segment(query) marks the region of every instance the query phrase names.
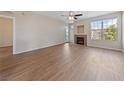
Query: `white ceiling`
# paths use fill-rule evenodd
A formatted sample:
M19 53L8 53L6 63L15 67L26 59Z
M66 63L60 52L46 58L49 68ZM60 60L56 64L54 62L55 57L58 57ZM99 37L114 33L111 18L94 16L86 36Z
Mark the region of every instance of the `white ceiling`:
M80 20L93 17L99 16L103 15L117 12L118 11L74 11L74 14L81 13L84 15L80 17L78 17L78 20ZM65 21L66 21L66 17L60 15L66 15L70 12L68 11L35 11L32 13L43 15L48 16L59 19Z
M59 20L66 21L67 23L67 17L63 16L60 15L68 15L69 13L69 11L21 11L16 13L31 13L41 15L47 16L55 18ZM78 20L80 20L93 17L99 16L103 15L118 12L116 11L71 11L75 14L76 14L80 13L84 15L76 18L78 18ZM17 12L15 11L16 12L13 11L4 11L5 13L14 14Z

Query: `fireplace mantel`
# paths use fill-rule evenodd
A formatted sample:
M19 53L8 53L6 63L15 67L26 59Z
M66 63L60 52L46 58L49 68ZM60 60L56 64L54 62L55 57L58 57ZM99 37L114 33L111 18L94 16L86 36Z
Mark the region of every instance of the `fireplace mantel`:
M78 43L77 40L77 38L82 38L82 39L84 43L84 44L82 45L87 46L87 35L85 34L75 34L74 38L75 36L74 40L76 44Z

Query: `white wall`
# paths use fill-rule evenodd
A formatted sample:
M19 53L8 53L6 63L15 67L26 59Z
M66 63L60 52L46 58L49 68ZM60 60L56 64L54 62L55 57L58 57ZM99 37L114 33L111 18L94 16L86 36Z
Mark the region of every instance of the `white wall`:
M12 46L12 35L13 25L12 27L13 22L12 19L8 18L0 17L0 47Z
M62 22L57 20L46 16L36 15L28 14L30 15L16 15L15 20L16 29L15 30L15 42L16 40L15 45L14 54L20 53L33 50L46 47L55 45L60 44L65 42L65 26L64 28L65 24Z
M124 51L124 10L122 13L122 41L123 53Z
M87 33L88 39L87 37L88 41L88 46L92 46L106 48L120 50L122 49L122 36L121 21L121 12L117 12L119 13L115 13L107 15L100 16L87 19L83 20L80 21L76 23L76 27L78 25L84 25L84 32ZM108 18L114 18L112 17L117 17L118 19L118 30L117 37L115 41L103 40L91 40L90 35L90 22L93 20L103 19ZM76 34L76 29L75 32Z
M13 39L14 39L13 44L13 53L16 54L20 53L37 49L51 46L63 43L65 42L65 24L64 22L51 17L40 15L33 14L30 12L25 12L25 13L23 16L21 12L14 12L14 14L9 14L4 12L0 12L0 16L4 16L9 17L14 19L13 26L14 26Z

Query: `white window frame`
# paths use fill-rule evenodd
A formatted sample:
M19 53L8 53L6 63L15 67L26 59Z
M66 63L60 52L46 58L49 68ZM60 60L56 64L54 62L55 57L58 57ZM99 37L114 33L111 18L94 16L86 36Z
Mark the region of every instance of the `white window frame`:
M117 37L118 31L118 17L115 17L111 18L107 18L95 20L92 20L90 23L90 39L95 41L96 40L105 40L107 39L102 38L104 37L103 34L104 33L103 30L104 30L103 27L103 21L105 20L109 20L113 19L111 20L117 19L117 29L115 37L115 40L108 40L106 41L115 41ZM102 22L101 27L101 35L100 39L93 39L92 36L92 30L93 30L91 25L93 21L94 22L99 22L97 21L102 21L101 24ZM95 29L94 28L94 30L95 30ZM96 30L97 30L97 29L96 28Z

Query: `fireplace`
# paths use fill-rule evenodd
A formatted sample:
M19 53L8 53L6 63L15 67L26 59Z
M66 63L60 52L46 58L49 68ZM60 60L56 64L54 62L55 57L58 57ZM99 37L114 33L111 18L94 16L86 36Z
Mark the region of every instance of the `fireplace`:
M75 43L78 44L82 45L87 46L87 35L75 35Z
M77 37L77 42L75 43L79 44L84 45L84 37Z

